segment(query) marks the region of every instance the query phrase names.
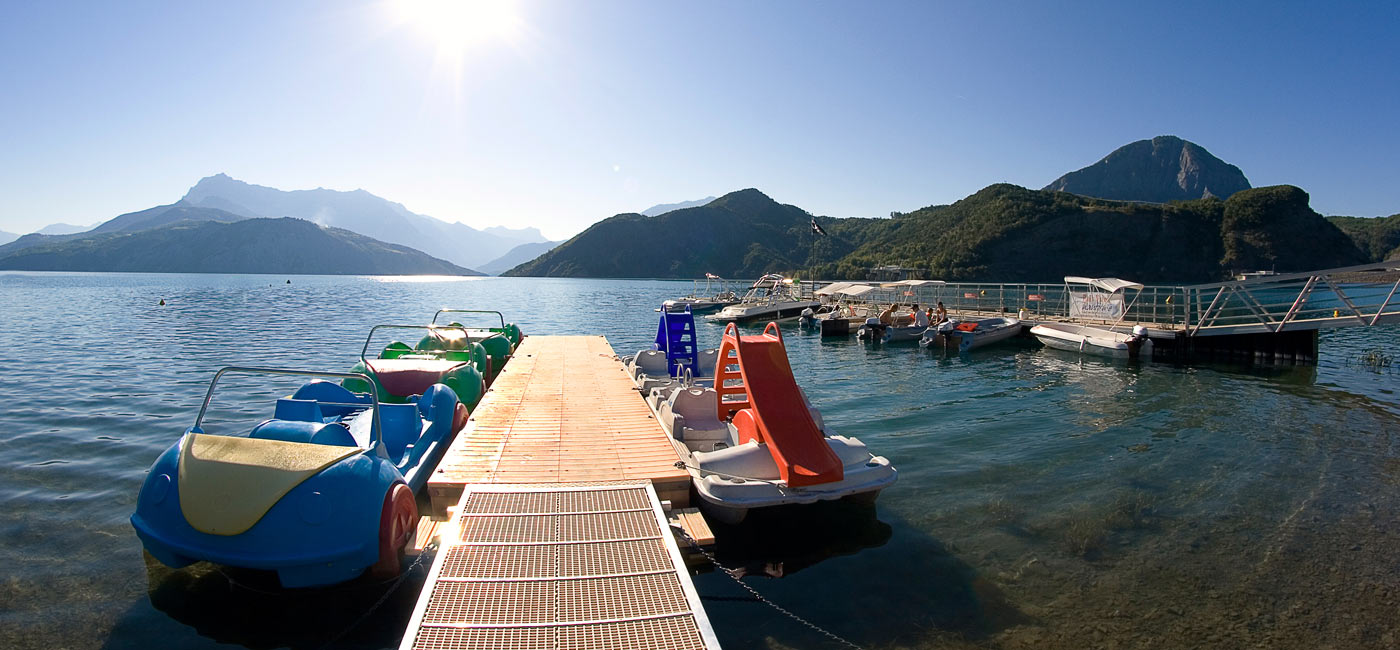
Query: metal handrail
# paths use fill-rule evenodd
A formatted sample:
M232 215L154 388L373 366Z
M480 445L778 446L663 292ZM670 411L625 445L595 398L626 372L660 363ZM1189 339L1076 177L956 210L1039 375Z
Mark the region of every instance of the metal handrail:
M261 374L269 374L287 376L302 376L323 378L360 379L373 386L373 382L368 375L361 373L347 373L252 367L240 367L232 366L223 368L216 372L211 381L191 432L202 433L202 421L211 402L215 387L222 376L228 373ZM376 391L371 390L369 394L371 399L372 419L370 438L370 449L377 447L382 437L380 425L379 402Z
M444 325L416 325L394 324L378 324L371 327L360 354L360 360L368 366L367 352L372 341L375 332L380 329L404 329L427 330L431 331L438 330L457 330L467 334L468 328L462 326ZM429 353L435 352L431 350L423 350L420 352Z
M457 309L444 308L439 310L435 313L431 323L435 325L438 317L444 313L467 313L490 314L495 314L499 317L502 330L507 326L502 312L491 310L479 310Z

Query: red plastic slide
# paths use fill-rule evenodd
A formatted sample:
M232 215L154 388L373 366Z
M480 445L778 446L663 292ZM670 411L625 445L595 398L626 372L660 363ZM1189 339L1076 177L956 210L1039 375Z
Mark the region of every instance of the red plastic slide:
M830 448L811 416L793 376L780 331L775 323L769 323L760 336L739 336L736 324L730 323L725 330L720 348L715 377L715 387L719 393L718 414L722 420L732 415L741 444L753 440L766 444L778 468L781 480L794 487L840 481L843 477L842 462Z

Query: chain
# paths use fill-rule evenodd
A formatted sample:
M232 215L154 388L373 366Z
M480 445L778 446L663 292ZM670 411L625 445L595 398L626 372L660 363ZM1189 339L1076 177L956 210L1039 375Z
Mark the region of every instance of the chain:
M372 615L390 596L394 594L403 581L422 563L423 559L429 555L425 549L417 555L412 564L401 572L397 578L393 579L392 584L376 602L357 619L330 639L323 645L322 649L329 648Z
M768 599L742 580L735 570L729 568L720 563L716 556L702 548L682 527L673 524L671 528L680 533L690 547L705 557L708 561L751 595L753 600L763 603L782 614L842 645L857 650L863 650L860 646L817 625L788 610Z

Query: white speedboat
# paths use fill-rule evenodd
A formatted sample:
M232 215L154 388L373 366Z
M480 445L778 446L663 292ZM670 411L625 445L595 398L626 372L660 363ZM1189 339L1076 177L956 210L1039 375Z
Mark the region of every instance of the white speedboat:
M963 352L983 347L1015 336L1021 332L1023 328L1021 321L1015 318L1001 317L992 317L975 320L950 320L929 328L924 333L919 343L923 347L938 346Z
M717 310L736 303L740 300L735 292L727 288L724 278L707 273L704 288L700 286L699 280L693 281L694 285L690 294L684 297L664 301L661 308L668 311L679 310L689 306L692 312L697 314Z
M738 303L727 306L717 313L704 316L707 321L724 322L777 321L798 318L804 309L820 307L821 303L815 300L805 300L798 297L792 287L793 281L777 274L770 274L762 277L753 284Z
M648 402L690 471L703 510L716 520L730 524L740 523L752 509L851 498L873 502L880 491L896 482L897 472L886 458L872 455L860 440L833 433L793 379L780 332L771 322L760 336L739 336L734 324L728 325L718 355L728 365L717 365L713 387L689 385L651 390Z
M1050 322L1041 324L1031 328L1031 334L1048 347L1063 350L1119 358L1138 358L1142 356L1151 357L1152 343L1142 326L1134 326L1132 334L1094 327L1065 323Z

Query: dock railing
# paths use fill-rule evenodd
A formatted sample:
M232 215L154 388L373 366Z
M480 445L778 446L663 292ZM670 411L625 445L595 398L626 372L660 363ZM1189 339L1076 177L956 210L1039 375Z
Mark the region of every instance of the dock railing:
M1129 289L1126 298L1127 312L1121 323L1127 326L1139 324L1158 330L1183 331L1192 336L1265 333L1400 323L1400 262L1389 262L1194 285L1149 285L1138 294ZM950 314L1024 314L1025 319L1087 322L1104 322L1069 318L1068 290L1064 283L948 283L942 285L886 289L867 302L878 304L916 303L922 306L942 301ZM807 296L828 282L804 282L801 288Z

